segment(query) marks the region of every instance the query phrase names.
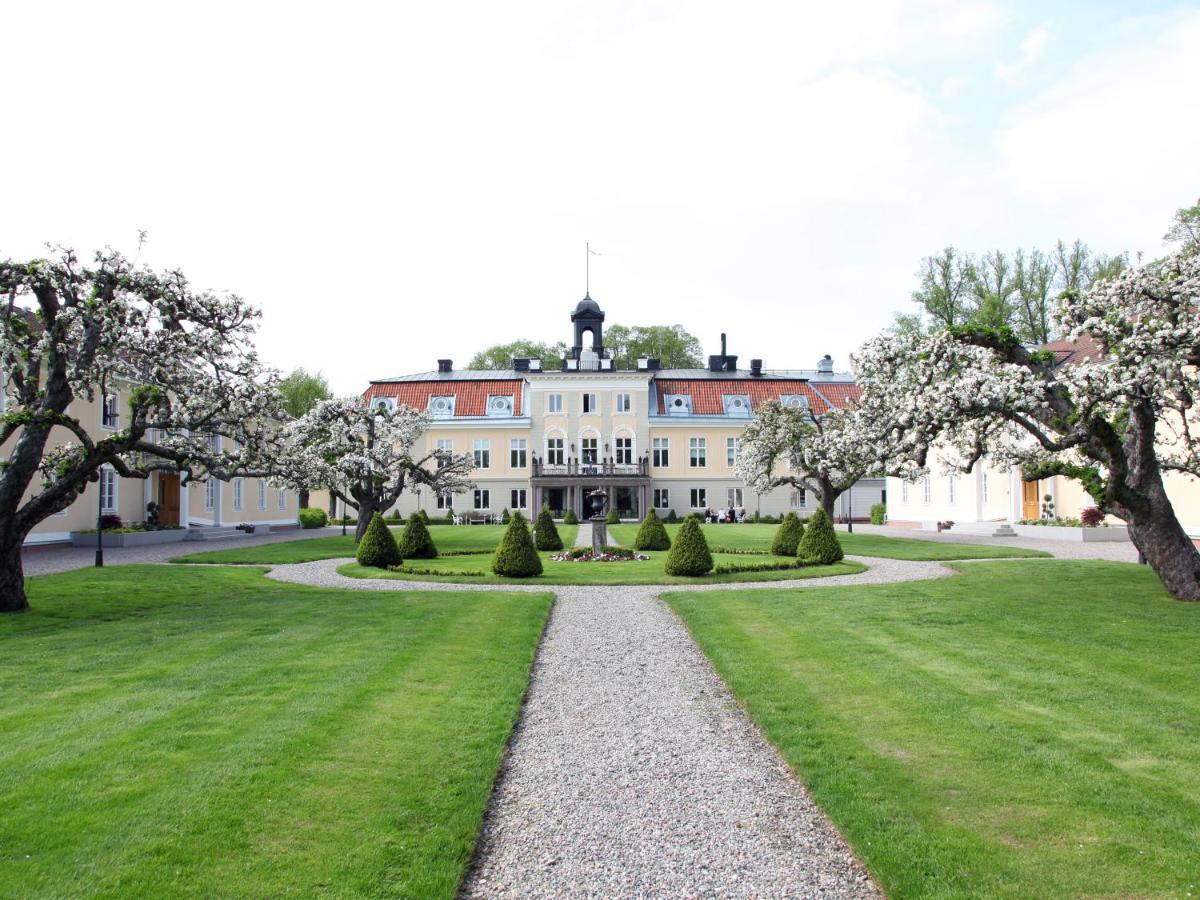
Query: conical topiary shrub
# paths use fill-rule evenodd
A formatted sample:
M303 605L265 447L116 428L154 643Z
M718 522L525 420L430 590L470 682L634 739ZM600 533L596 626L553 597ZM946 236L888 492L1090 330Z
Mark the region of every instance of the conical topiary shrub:
M620 516L616 509L610 507L606 515L606 524L613 525L620 524Z
M547 505L543 505L534 529L534 542L538 550L549 551L563 550L563 544Z
M511 515L507 507L502 510L502 513L500 519L500 523L507 525L511 520Z
M669 510L666 519L666 523L674 524L678 522L679 518L677 514L673 508Z
M543 570L542 562L535 548L533 540L523 515L518 511L513 514L493 557L492 570L495 574L515 578L525 578L540 575Z
M398 544L400 555L406 559L431 559L438 557L438 552L427 527L420 517L412 516L406 525Z
M564 515L563 522L566 525L578 525L579 521L574 509L568 509Z
M804 531L804 525L794 511L789 511L776 531L771 549L772 555L791 557L797 557L799 544Z
M376 511L372 517L356 552L356 560L360 565L381 568L400 564L403 560L398 547L382 516Z
M634 544L635 550L668 550L671 546L671 541L663 524L655 510L651 508L638 531Z
M713 567L712 556L698 519L688 516L683 522L666 558L665 570L668 575L679 576L699 576L708 573Z
M843 559L844 554L831 521L824 509L820 507L808 521L798 548L797 557L802 563L828 565Z

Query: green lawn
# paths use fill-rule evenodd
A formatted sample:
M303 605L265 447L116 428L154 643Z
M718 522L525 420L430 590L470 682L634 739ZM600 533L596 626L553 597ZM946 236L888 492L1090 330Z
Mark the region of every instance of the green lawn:
M963 544L839 531L838 537L846 554L918 561L1006 558L1050 557L1046 552L1015 547L999 547L987 545ZM778 526L762 524L706 524L701 527L712 549L747 549L768 552ZM634 524L609 525L609 536L623 545L632 547L639 526ZM666 527L672 539L680 526L669 523Z
M305 588L271 582L255 569L124 566L30 579L31 613L0 618L0 735L0 896L452 896L470 858L498 765L520 706L535 649L552 600L550 594L356 592Z
M958 563L963 576L939 581L870 587L677 593L667 595L720 673L893 897L1032 896L1195 896L1200 886L1200 605L1171 601L1149 568L1113 562Z
M417 568L453 572L474 572L478 575L417 575L365 567L350 562L338 568L339 572L350 577L391 579L410 581L448 581L467 584L610 585L674 584L680 585L802 579L846 575L864 571L866 567L853 561L843 561L833 565L761 572L746 572L696 577L667 576L664 570L666 552L649 552L650 560L594 563L555 561L549 559L550 553L542 553L544 574L534 579L504 578L491 573L491 556L440 557L433 560L415 560L405 564ZM771 557L714 554L714 564L746 565L775 559Z
M173 562L224 564L289 564L323 559L353 557L356 552L352 527L345 538L340 535L216 551L198 552L176 558ZM478 525L474 526L438 526L429 528L433 541L440 551L491 550L498 544L506 525ZM559 534L569 547L574 540L579 526L558 525ZM398 539L403 528L393 528L393 532Z

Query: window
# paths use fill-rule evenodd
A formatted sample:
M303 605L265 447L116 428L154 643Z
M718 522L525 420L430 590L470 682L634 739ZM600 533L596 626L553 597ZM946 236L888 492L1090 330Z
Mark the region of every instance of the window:
M633 465L633 437L619 437L615 439L616 457L616 463L620 465Z
M981 478L982 500L985 505L988 501L988 473L986 469L983 469L981 473Z
M510 467L514 469L523 469L527 467L527 439L510 439Z
M929 476L925 476L923 480L923 499L925 503L931 502L931 480Z
M901 499L902 503L908 503L909 484L906 480L901 482Z
M563 409L563 395L560 393L551 393L547 395L547 404L546 409L547 413L562 413Z
M210 477L205 484L205 507L206 511L212 511L216 509L217 497L219 488L216 479Z
M113 468L104 465L100 471L100 504L103 511L107 513L117 512L118 495L117 480L117 474Z
M448 396L430 396L428 403L428 410L431 415L436 418L446 418L454 416L455 405L456 397L452 395Z
M286 508L287 502L287 493L285 488L279 488L277 494L277 503L278 509L283 510Z
M102 419L101 424L104 429L115 429L119 427L119 412L118 399L116 395L107 395L103 398L102 409Z
M453 509L453 494L450 492L440 492L437 496L437 509L442 510Z
M214 453L219 453L222 448L222 440L220 434L209 434L209 443L210 451Z
M707 451L707 438L693 438L689 439L689 467L706 467Z
M743 488L727 488L727 507L732 508L741 508L743 505Z
M667 467L669 464L669 439L665 438L654 438L652 442L652 465L656 467Z
M670 506L669 489L661 488L655 488L653 491L653 504L656 509L668 509Z
M593 465L598 462L598 439L594 437L581 438L581 461L586 464Z
M792 491L790 497L790 505L792 509L805 509L807 505L807 492L805 488L800 488Z
M560 466L564 464L564 438L548 438L546 442L546 461L548 465L553 465Z
M599 412L597 396L595 393L582 393L582 414L595 414Z
M475 439L473 446L473 464L476 469L485 469L490 468L490 439Z
M948 499L951 504L955 503L956 495L956 486L957 478L953 475L948 476Z
M731 469L737 464L740 453L740 440L735 437L728 437L726 441L727 447L727 464Z
M449 439L436 439L436 446L437 468L444 468L449 462L449 458L453 453L453 440Z
M260 478L257 482L257 508L260 510L266 510L266 480Z
M485 510L490 509L490 491L487 489L474 489L474 509L479 510Z
M707 509L707 497L705 488L692 488L690 492L691 508L696 509Z
M511 489L511 498L510 508L514 510L521 510L525 509L527 505L526 500L527 496L526 489Z
M631 395L627 393L619 393L615 395L615 413L629 413L631 410Z
M236 511L243 511L243 495L244 479L240 477L233 479L232 483L233 491L233 509Z

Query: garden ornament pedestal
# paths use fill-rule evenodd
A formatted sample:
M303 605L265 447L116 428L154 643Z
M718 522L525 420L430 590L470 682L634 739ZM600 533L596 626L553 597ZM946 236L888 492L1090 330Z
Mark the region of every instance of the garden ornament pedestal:
M592 526L592 548L594 556L598 556L603 552L603 548L607 543L606 518L606 508L608 500L607 492L601 488L587 494L585 499L588 505L589 520Z

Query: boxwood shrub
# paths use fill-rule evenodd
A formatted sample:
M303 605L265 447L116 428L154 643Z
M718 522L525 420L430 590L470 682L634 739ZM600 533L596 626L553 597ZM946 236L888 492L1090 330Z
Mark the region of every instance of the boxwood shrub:
M843 559L844 554L831 521L823 508L818 508L808 522L800 542L797 555L800 561L810 564L829 565Z
M670 549L665 564L665 574L676 576L699 576L707 573L713 569L713 559L699 522L699 517L688 516L684 521Z
M312 529L325 527L328 523L328 516L324 509L309 507L299 509L298 516L300 525L304 529Z
M794 511L789 511L776 531L771 548L771 553L777 556L796 557L800 541L804 531L804 525Z
M533 577L542 573L543 565L523 515L518 510L511 518L493 558L492 570L495 574L508 577L521 578Z
M380 514L375 512L359 545L356 554L356 561L363 566L382 568L398 565L403 561L394 538Z
M405 527L398 545L401 556L405 559L431 559L438 557L438 552L425 523L418 516L412 516Z
M555 551L562 550L564 545L555 525L554 521L548 506L543 505L534 529L534 542L537 550L548 551Z
M656 512L652 507L643 521L635 538L634 547L638 550L666 550L671 548L671 541L663 524Z

